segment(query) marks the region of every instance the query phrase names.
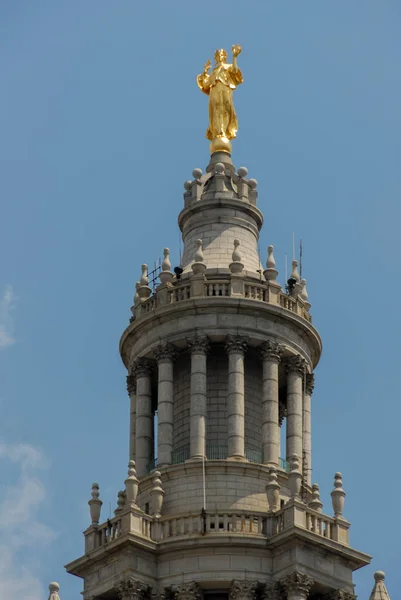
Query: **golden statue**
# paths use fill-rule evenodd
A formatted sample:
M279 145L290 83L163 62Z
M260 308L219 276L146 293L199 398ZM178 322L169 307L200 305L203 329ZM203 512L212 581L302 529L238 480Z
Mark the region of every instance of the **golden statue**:
M232 93L236 86L243 82L242 74L237 65L237 56L241 53L242 49L239 45L232 46L232 64L227 64L227 52L223 49L216 50L214 57L216 63L210 74L211 62L209 59L204 66L204 70L197 78L197 84L202 91L209 96L209 126L206 133L207 139L211 140L210 148L211 154L218 151L222 151L231 153L231 145L230 140L236 137L236 133L238 129L238 123L234 107Z

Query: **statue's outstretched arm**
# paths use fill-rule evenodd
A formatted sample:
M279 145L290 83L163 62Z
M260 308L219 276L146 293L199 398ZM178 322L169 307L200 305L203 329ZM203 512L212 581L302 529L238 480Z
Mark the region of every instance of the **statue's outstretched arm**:
M210 88L210 84L209 82L210 80L208 72L211 66L211 61L209 60L205 63L204 68L202 73L198 75L197 80L198 86L205 94L209 94Z

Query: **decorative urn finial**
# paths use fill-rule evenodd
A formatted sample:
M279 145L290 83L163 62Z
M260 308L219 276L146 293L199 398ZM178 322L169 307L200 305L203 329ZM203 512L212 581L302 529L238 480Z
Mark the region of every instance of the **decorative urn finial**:
M148 265L143 263L141 267L142 271L142 272L140 280L140 286L139 286L137 291L139 296L141 300L145 300L149 297L151 293L151 289L148 285L149 281L148 276Z
M203 247L203 243L201 239L196 240L197 247L194 258L194 262L192 265L192 270L195 275L202 274L204 273L206 269L206 264L202 261L204 261Z
M316 511L320 513L322 512L323 504L321 501L320 496L320 490L319 485L315 483L315 484L312 485L312 497L308 505L311 509Z
M269 512L274 512L280 509L280 486L278 482L277 468L270 468L269 473L269 479L266 488L267 497L269 508Z
M164 248L164 258L162 264L162 270L159 275L159 278L162 284L170 283L174 276L171 270L170 252L169 248Z
M288 475L288 483L292 499L300 499L300 494L302 479L302 474L300 470L299 463L299 457L297 454L293 454L289 459L290 465L290 471Z
M96 526L99 522L101 510L102 502L99 497L99 487L98 483L93 483L92 486L91 498L88 502L90 509L91 523Z
M242 272L244 268L244 264L241 261L241 255L239 250L240 242L239 240L235 239L234 242L234 249L232 255L232 261L229 266L231 273L235 273L237 274Z
M165 493L161 486L162 486L161 475L160 471L155 471L153 475L153 479L152 480L153 484L152 488L150 492L151 500L151 511L154 516L159 517L161 516L161 510L162 508L164 495Z
M336 472L334 478L334 488L331 493L333 509L335 518L342 517L343 510L344 506L344 501L346 494L342 487L343 484L342 479L342 475L340 472Z
M128 466L128 476L126 480L125 480L127 504L132 507L132 506L136 506L136 500L138 492L138 487L139 483L136 474L136 466L134 460L130 460Z
M263 273L267 281L271 282L276 281L277 276L278 272L275 267L276 267L276 262L274 256L274 246L269 244L268 249L268 254L266 262L266 268Z
M58 594L60 587L58 583L57 582L53 582L49 584L49 596L48 600L60 600L59 594Z

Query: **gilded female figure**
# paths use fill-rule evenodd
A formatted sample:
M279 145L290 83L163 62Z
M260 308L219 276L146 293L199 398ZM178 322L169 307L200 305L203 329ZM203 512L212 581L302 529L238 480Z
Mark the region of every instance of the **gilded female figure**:
M238 123L233 103L232 93L236 86L243 82L242 74L237 65L237 57L240 53L242 49L238 44L232 47L233 60L232 58L232 64L227 64L227 53L224 49L220 49L215 52L214 57L216 63L212 71L209 73L211 66L210 60L205 64L203 72L197 78L197 83L199 87L205 94L209 95L209 126L206 133L206 137L210 140L220 139L222 143L212 144L214 151L219 150L230 151L231 146L228 140L235 138L238 127Z

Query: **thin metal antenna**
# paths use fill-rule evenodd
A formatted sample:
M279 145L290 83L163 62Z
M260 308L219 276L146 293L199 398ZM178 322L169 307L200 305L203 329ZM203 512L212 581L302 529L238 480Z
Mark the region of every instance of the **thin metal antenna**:
M292 236L292 260L295 260L295 235L293 231Z
M300 239L300 251L299 255L300 273L300 279L302 279L302 262L303 252L302 239Z

